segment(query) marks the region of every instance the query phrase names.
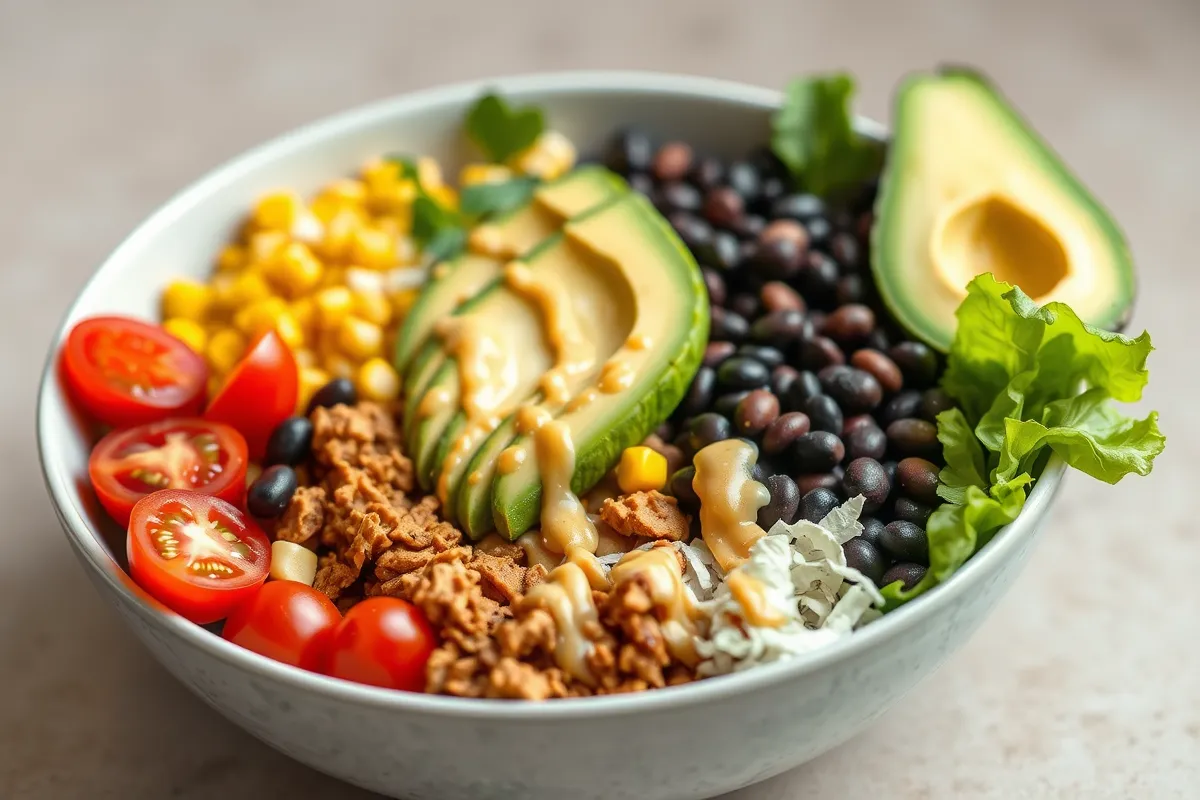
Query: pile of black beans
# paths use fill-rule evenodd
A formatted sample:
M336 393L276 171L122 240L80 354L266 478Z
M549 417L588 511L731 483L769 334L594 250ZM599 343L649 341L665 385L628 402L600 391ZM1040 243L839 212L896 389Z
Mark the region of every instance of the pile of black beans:
M856 195L835 204L795 190L784 166L764 147L735 162L702 155L682 140L656 144L644 131L624 130L611 141L604 160L661 211L700 263L711 301L711 329L704 360L678 410L657 434L681 449L688 463L700 448L732 436L751 440L760 450L756 477L770 489L771 503L759 510L759 526L805 519L816 522L848 498L862 493L866 501L863 533L844 545L847 562L883 586L900 579L907 588L921 579L928 565L927 518L940 501L935 491L942 459L934 417L953 404L936 385L942 367L938 354L922 343L907 339L878 303L867 257L876 182L867 182ZM686 511L699 504L692 487L693 466L672 475L669 488Z

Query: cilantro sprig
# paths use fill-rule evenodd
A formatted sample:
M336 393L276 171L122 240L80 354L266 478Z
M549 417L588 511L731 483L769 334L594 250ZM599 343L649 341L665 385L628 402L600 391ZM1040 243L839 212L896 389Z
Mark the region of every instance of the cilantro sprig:
M544 111L534 106L514 108L495 92L484 95L472 106L465 120L465 131L468 137L484 154L490 161L501 163L533 145L545 129Z

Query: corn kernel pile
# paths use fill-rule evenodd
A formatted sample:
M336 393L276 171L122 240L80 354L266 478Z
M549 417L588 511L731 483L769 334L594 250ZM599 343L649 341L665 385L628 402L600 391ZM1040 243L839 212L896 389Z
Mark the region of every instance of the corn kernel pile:
M402 383L390 360L394 336L426 277L411 234L413 202L421 190L445 208L457 209L458 192L444 181L439 164L429 157L417 160L416 181L402 177L400 164L379 158L365 164L356 178L334 180L307 203L293 191L278 191L260 198L236 242L225 247L218 256L215 271L208 284L180 278L166 287L162 299L163 328L205 357L210 369L209 396L215 395L254 337L273 327L295 354L300 376L299 409L305 408L312 393L335 377L352 379L361 398L386 402L399 396ZM467 164L460 173L460 186L503 181L517 175L531 175L550 181L573 168L576 156L572 143L559 133L547 130L528 150L512 158L508 164Z

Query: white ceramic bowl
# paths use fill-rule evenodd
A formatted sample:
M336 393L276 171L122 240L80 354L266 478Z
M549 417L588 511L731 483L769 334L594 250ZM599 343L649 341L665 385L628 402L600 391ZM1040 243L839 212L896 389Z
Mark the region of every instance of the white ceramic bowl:
M258 194L281 185L309 191L380 153L431 154L453 167L464 158L459 127L464 110L485 88L495 87L519 103L534 103L586 153L596 153L615 128L634 123L663 136L685 138L704 150L731 157L767 140L769 114L781 98L773 91L720 81L642 73L571 73L500 79L420 92L343 114L274 140L216 170L171 200L137 229L104 263L71 308L51 347L38 406L38 438L46 484L67 536L96 586L167 669L212 707L268 744L319 770L386 795L423 798L639 799L708 797L749 785L803 763L853 736L935 668L966 640L1018 573L1060 484L1064 469L1053 462L1033 492L1022 515L943 587L812 656L694 684L636 695L561 701L540 704L456 699L379 690L300 671L241 649L169 612L142 592L123 572L123 533L105 518L86 482L89 439L63 393L53 364L66 330L74 320L103 311L155 317L160 290L173 275L203 276Z

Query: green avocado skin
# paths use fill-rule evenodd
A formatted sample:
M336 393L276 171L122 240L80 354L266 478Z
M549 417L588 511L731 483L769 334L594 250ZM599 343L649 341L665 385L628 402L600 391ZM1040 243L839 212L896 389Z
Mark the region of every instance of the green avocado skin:
M644 198L634 197L624 201L638 203L646 236L661 237L660 244L671 254L672 268L679 272L674 281L679 290L668 300L688 305L682 319L685 324L674 339L664 341L655 346L673 349L675 355L657 377L643 377L632 387L610 401L625 404L625 408L601 435L585 442L577 442L576 466L572 480L572 490L580 495L595 485L617 462L623 449L639 443L673 412L683 398L701 363L709 332L709 302L702 275L692 255L667 222ZM520 473L495 477L492 495L492 513L494 525L500 534L512 540L538 523L543 489L539 480L521 482L513 478ZM476 528L468 530L473 537L485 532ZM669 298L655 298L655 302L666 302Z

